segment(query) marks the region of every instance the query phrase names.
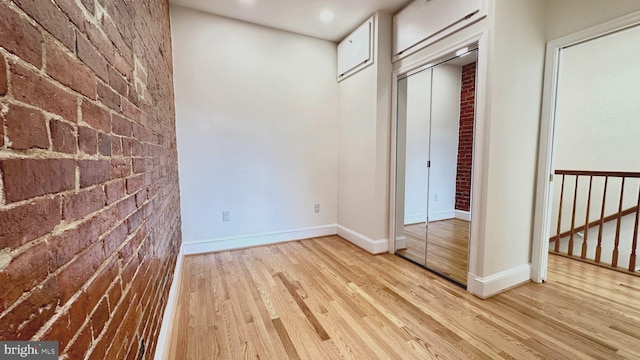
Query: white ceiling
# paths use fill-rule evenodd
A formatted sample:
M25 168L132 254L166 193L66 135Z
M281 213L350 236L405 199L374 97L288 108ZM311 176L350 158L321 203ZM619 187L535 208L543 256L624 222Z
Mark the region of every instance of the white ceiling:
M375 12L379 10L383 10L394 14L412 0L169 0L172 4L266 26L332 41L340 41ZM321 21L319 16L325 9L334 13L333 21L326 23Z

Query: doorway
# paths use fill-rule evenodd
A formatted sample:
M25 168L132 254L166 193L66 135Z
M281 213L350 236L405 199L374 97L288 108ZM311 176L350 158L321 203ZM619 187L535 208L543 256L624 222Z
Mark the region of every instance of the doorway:
M409 73L398 79L397 88L395 195L395 253L446 278L465 288L467 281L471 216L471 200L477 57L477 50L467 48L445 57L434 65Z
M637 273L640 269L637 262L640 197L640 162L636 155L640 152L638 118L640 107L637 99L640 94L640 75L637 70L637 59L640 55L640 13L632 15L552 41L548 45L540 152L537 207L532 264L534 281L541 282L546 279L548 252L622 271Z

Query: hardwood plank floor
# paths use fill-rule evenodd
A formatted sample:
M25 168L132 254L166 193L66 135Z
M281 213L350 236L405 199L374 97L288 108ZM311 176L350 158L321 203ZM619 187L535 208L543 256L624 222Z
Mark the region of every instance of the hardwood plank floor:
M483 301L445 280L398 257L388 254L373 256L335 236L254 248L186 257L170 349L170 359L468 359L640 359L640 278L555 256L549 258L549 281L543 285L527 284Z
M406 241L406 249L398 250L398 254L441 274L461 284L466 285L468 268L468 249L470 222L458 219L444 220L429 222L429 237L424 223L405 225L404 230Z

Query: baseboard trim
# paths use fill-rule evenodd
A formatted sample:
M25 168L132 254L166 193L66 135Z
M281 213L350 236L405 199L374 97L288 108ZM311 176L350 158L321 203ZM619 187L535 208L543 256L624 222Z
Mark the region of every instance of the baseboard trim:
M469 211L455 210L455 218L458 219L467 221L471 221L471 214Z
M265 245L304 239L333 235L337 234L336 224L335 224L274 232L270 232L251 234L229 237L212 239L183 243L184 254L189 255L228 250L238 249Z
M429 220L430 222L435 221L446 220L455 218L455 212L456 211L453 210L449 211L445 211L434 213L429 214Z
M178 255L174 271L173 280L171 285L167 302L163 316L154 356L154 360L167 360L169 356L169 349L171 341L171 333L177 308L177 300L181 284L182 265L184 257L184 252L182 247L178 254Z
M424 223L426 220L427 215L426 214L422 214L407 216L405 216L404 220L404 224L407 225L413 224Z
M388 239L374 240L361 234L356 232L341 225L337 225L337 234L348 241L370 253L374 254L378 254L388 252Z
M397 250L402 249L406 249L407 245L406 246L407 240L405 236L401 236L396 238L396 244L395 249Z
M524 264L483 278L471 273L468 274L467 290L474 295L479 297L485 299L518 285L530 281L531 275L531 264Z

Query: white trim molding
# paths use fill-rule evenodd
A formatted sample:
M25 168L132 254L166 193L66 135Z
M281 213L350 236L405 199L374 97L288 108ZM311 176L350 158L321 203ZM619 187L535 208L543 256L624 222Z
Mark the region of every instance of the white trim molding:
M336 224L327 225L273 232L269 232L250 234L188 242L183 242L182 247L185 255L200 254L204 253L238 249L266 245L290 241L320 237L333 235L337 234Z
M428 214L425 213L421 214L405 216L404 220L404 224L406 225L424 223L426 222L427 215Z
M181 284L182 266L184 257L183 248L181 247L177 257L173 278L163 316L160 330L157 341L157 344L154 356L154 360L168 360L169 356L169 349L171 341L171 333L173 326L177 305L177 300Z
M374 240L359 233L345 227L341 225L337 225L337 234L341 237L347 240L357 246L372 254L378 254L388 252L388 240L386 239Z
M481 277L468 272L467 290L471 293L483 299L485 299L523 283L530 281L531 269L531 264L525 264L485 277Z
M471 212L469 211L455 210L455 218L458 219L466 221L471 221Z

